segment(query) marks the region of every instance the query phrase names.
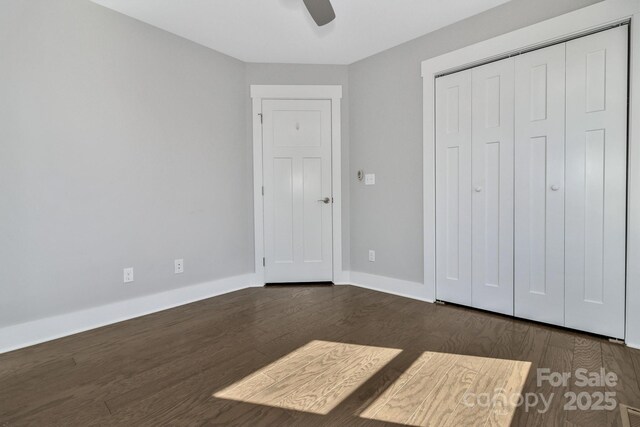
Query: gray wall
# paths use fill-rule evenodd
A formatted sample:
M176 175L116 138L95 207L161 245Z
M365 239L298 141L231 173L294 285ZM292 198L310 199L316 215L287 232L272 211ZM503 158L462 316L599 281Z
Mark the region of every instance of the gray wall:
M342 197L343 207L342 211L343 269L349 271L350 261L350 245L349 210L350 200L349 193L350 187L348 182L351 178L349 170L349 90L348 67L343 65L313 65L248 63L246 70L247 91L251 84L272 85L343 85L343 97L341 105L342 151ZM252 105L248 102L247 109L247 133L250 145L252 143L251 114ZM252 170L251 162L248 169Z
M352 174L359 169L376 174L376 186L368 186L350 179L351 249L351 270L364 272L423 283L422 150L422 80L420 74L421 61L597 2L597 0L513 0L508 3L353 64L349 67L350 117L350 166ZM368 249L376 249L376 263L368 262Z
M84 0L2 0L0 11L0 245L0 327L39 318L252 271L251 176L245 167L250 151L246 133L245 64L241 62ZM135 283L122 284L122 268L135 267ZM173 259L185 258L185 274L173 275Z
M430 57L590 4L597 0L517 0L348 66L246 64L92 3L87 0L2 0L0 14L0 289L0 327L253 271L252 167L249 84L339 84L343 86L342 117L343 145L343 240L345 269L422 282L422 135L420 62ZM356 169L376 173L377 185L366 187L354 179ZM122 268L135 267L135 283L122 284ZM185 258L185 274L173 275L173 259ZM377 263L367 262L367 249L377 250Z

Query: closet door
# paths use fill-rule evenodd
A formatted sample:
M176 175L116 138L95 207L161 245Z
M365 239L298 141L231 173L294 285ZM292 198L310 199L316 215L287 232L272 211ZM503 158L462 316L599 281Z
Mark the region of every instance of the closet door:
M515 287L515 316L564 326L564 208L565 126L565 44L560 44L518 56L515 60Z
M566 200L566 326L612 337L624 338L625 288L625 243L627 112L627 56L628 42L627 25L567 42L567 59Z
M513 144L514 130L514 59L507 59L472 69L472 210L472 307L513 315L513 234L514 148Z
M471 70L461 72L438 78L436 82L436 270L436 297L441 300L467 305L471 305Z

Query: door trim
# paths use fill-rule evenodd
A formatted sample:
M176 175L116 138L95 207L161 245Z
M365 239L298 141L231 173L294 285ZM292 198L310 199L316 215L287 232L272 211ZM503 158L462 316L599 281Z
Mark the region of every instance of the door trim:
M435 260L435 231L436 227L435 208L435 80L438 76L471 67L513 54L545 46L572 38L619 23L630 22L629 75L628 163L627 230L626 339L627 345L640 348L640 278L640 264L636 262L640 255L640 8L637 0L606 0L581 9L432 58L422 61L423 93L423 163L424 279L425 293L430 300L436 298Z
M253 188L254 222L254 251L255 285L265 285L265 269L263 264L264 252L264 215L262 190L263 184L262 101L266 99L284 99L327 100L331 101L332 147L332 186L331 197L333 197L332 212L332 256L333 282L337 284L345 283L342 265L342 219L341 140L341 107L342 85L250 85L250 92L252 103L253 145Z

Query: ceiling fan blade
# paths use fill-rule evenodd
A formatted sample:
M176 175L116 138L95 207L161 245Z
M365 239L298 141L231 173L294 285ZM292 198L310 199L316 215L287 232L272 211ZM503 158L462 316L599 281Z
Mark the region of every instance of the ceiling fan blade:
M322 26L327 24L335 19L335 13L330 1L331 0L303 0L310 14L318 26Z

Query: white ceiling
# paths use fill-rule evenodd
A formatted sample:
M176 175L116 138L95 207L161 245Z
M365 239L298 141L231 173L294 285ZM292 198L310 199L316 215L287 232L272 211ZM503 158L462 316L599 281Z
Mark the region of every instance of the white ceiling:
M374 54L504 3L509 0L332 0L337 17L333 22L323 27L317 27L306 10L302 0L92 0L97 3L152 25L247 62L337 64L349 64Z

